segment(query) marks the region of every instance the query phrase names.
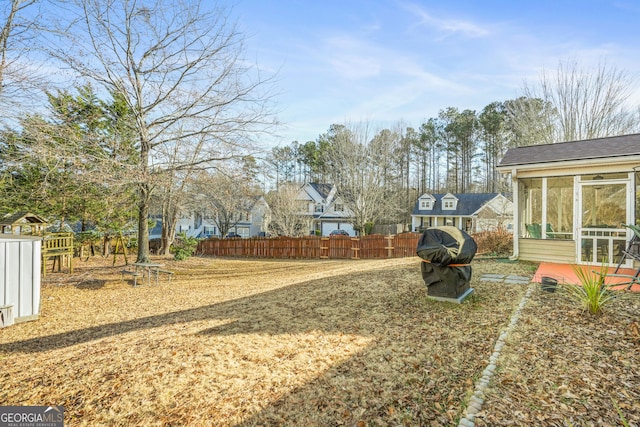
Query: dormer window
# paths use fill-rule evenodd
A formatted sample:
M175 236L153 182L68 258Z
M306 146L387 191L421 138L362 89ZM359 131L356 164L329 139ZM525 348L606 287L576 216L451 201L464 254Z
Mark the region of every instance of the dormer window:
M434 205L434 200L432 196L426 195L419 199L419 209L422 210L432 210Z
M457 208L457 203L458 199L454 196L450 194L449 194L442 198L442 209L445 210L456 210Z

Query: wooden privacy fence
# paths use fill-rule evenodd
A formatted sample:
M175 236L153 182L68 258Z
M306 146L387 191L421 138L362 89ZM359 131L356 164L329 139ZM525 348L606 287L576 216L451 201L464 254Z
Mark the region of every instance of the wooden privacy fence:
M198 246L197 254L226 257L238 257L308 259L312 258L331 259L363 259L408 257L416 255L417 243L421 235L420 233L403 233L403 234L387 236L381 235L374 235L359 237L336 236L328 237L309 236L294 238L294 237L223 239L213 238L201 241Z

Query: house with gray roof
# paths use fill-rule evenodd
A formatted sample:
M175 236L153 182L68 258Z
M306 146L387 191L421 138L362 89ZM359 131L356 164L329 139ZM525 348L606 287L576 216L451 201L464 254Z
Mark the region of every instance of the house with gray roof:
M624 267L633 267L633 260L626 258L623 253L634 233L625 224L638 224L640 220L640 133L568 142L512 148L507 151L497 168L501 173L510 176L513 185L514 215L514 258L525 260L596 265L606 262L616 265L622 262Z
M412 212L412 230L419 232L431 227L442 226L454 226L469 233L491 230L501 227L511 230L513 214L513 203L505 195L498 193L472 193L456 194L448 193L446 194L424 194L418 198Z
M337 187L333 184L310 182L303 185L298 192L296 199L300 206L300 214L306 217L310 225L310 234L325 236L329 235L333 230L345 230L351 237L356 235L352 222L352 214L345 206L344 202L338 194Z

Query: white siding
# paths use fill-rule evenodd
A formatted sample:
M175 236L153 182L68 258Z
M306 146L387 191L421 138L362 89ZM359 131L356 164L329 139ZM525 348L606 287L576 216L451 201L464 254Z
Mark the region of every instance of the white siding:
M41 264L41 239L27 236L17 237L0 236L0 274L0 306L13 306L13 316L16 321L27 320L35 318L39 315L40 308Z

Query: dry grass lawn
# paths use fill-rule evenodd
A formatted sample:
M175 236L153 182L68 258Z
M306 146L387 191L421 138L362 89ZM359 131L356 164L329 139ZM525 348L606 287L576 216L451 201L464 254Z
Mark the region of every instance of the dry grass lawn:
M355 426L376 425L441 426L457 424L492 351L498 334L504 329L528 287L478 281L481 274L501 272L533 276L532 265L474 260L474 295L461 306L427 300L417 258L349 261L299 261L193 258L186 261L160 260L176 273L171 283L162 278L159 285L133 287L119 275L123 265L111 266L111 259L94 258L87 262L76 261L75 274L48 274L43 284L41 319L0 330L0 405L63 405L68 426ZM574 364L550 363L573 330L592 325L579 312L569 312L559 299L535 291L501 359L495 385L477 422L484 425L530 425L550 411L561 415L547 420L556 426L590 410L575 409L571 396L581 396L577 386L608 380L607 391L619 380L611 375L577 379ZM592 326L606 327L607 349L625 375L619 387L626 391L614 396L631 423L639 423L638 335L633 335L634 318L603 317ZM578 402L595 405L608 401L604 422L615 424L618 416L607 397L591 402L587 395ZM576 371L582 376L601 371L612 364L587 357L594 369ZM537 323L552 316L553 341L548 341ZM579 346L561 360L581 363L580 336L574 344ZM538 384L543 369L558 377ZM544 393L544 400L526 401L527 394ZM624 306L637 316L637 298ZM597 349L600 341L589 341L588 346ZM598 425L587 417L586 425Z

